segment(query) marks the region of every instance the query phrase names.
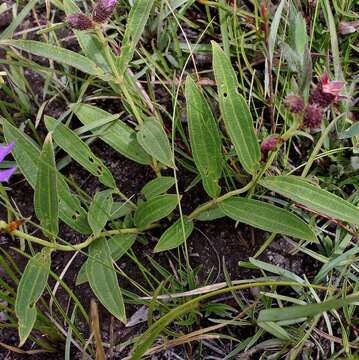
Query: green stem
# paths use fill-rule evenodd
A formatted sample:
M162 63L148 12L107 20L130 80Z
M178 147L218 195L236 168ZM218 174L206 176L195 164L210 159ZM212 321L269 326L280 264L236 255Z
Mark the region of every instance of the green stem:
M98 239L103 237L116 235L123 234L137 234L143 231L136 228L129 228L125 229L121 229L105 231L96 236L91 236L83 242L79 244L71 245L63 245L47 241L28 234L18 230L15 230L10 233L12 235L42 246L61 251L78 251L83 249L87 247L94 241ZM152 226L146 229L147 230L155 226L156 225L152 225ZM2 229L3 227L1 224L0 226Z
M96 32L105 50L105 52L106 58L116 80L117 85L120 86L121 90L123 93L132 110L135 117L139 125L143 124L143 120L134 102L125 85L123 80L123 76L120 76L116 65L114 62L112 54L109 47L108 42L104 35L103 34L101 29L97 29Z
M309 158L307 163L305 166L301 175L302 177L306 177L309 171L325 140L328 135L335 125L337 121L341 116L339 116L336 118L331 122L329 124L326 128L322 134L315 147Z
M189 219L193 219L203 212L208 210L209 209L213 206L222 202L227 199L245 192L252 188L252 187L255 183L255 180L253 180L250 182L242 188L231 191L218 198L212 200L196 208L188 217Z

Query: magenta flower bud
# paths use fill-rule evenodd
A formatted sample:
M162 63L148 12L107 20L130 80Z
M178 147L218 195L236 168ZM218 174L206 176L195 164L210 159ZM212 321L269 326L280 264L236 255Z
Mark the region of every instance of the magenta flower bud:
M320 127L322 122L323 116L323 111L319 104L310 104L305 108L304 112L303 123L304 127L311 129L315 129Z
M93 12L92 17L95 22L99 23L103 23L107 21L113 13L117 3L117 0L98 0L98 1L93 10Z
M300 96L296 95L289 95L285 98L284 103L285 106L290 112L295 113L299 113L303 111L305 106L304 101Z
M68 16L67 15L66 22L69 24L72 29L79 30L87 30L93 28L94 28L94 24L90 18L85 15L81 13L76 13Z
M15 172L16 168L17 167L13 167L5 170L0 170L0 182L8 182L12 174ZM2 162L7 155L11 153L12 150L15 143L16 142L13 142L8 145L4 146L0 146L0 162Z
M269 152L274 150L280 141L280 138L277 136L271 136L265 139L264 139L261 145L261 147L262 159L266 159L267 156Z

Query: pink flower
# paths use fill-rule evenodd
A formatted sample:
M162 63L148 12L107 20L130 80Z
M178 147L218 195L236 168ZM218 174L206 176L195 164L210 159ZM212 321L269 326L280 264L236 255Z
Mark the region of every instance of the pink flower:
M16 168L17 167L13 167L5 170L0 170L0 182L8 182L12 174L15 172ZM2 162L7 155L11 153L12 150L15 143L16 142L13 142L6 146L0 146L0 162Z
M117 0L98 0L98 1L93 10L93 12L92 16L94 21L98 23L103 23L107 21L108 19L112 14L116 6L117 2Z

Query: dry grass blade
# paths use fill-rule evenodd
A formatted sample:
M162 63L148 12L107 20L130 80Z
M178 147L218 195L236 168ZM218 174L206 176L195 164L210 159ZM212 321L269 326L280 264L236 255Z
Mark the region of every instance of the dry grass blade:
M101 335L100 323L97 304L95 300L93 299L92 298L90 307L91 309L90 313L91 321L91 329L93 334L94 334L96 346L96 360L105 360L106 358L105 352L104 349L102 342Z

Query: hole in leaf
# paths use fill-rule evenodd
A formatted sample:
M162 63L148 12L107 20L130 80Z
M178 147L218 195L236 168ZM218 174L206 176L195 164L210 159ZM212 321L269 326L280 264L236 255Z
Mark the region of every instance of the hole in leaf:
M80 213L77 211L75 211L72 216L72 219L75 220L76 220L80 217Z
M103 171L103 167L102 166L98 166L97 169L97 175L100 176L102 175Z
M95 163L95 159L93 157L89 157L89 161L92 163Z
M225 99L228 95L228 93L227 92L223 92L223 96Z

